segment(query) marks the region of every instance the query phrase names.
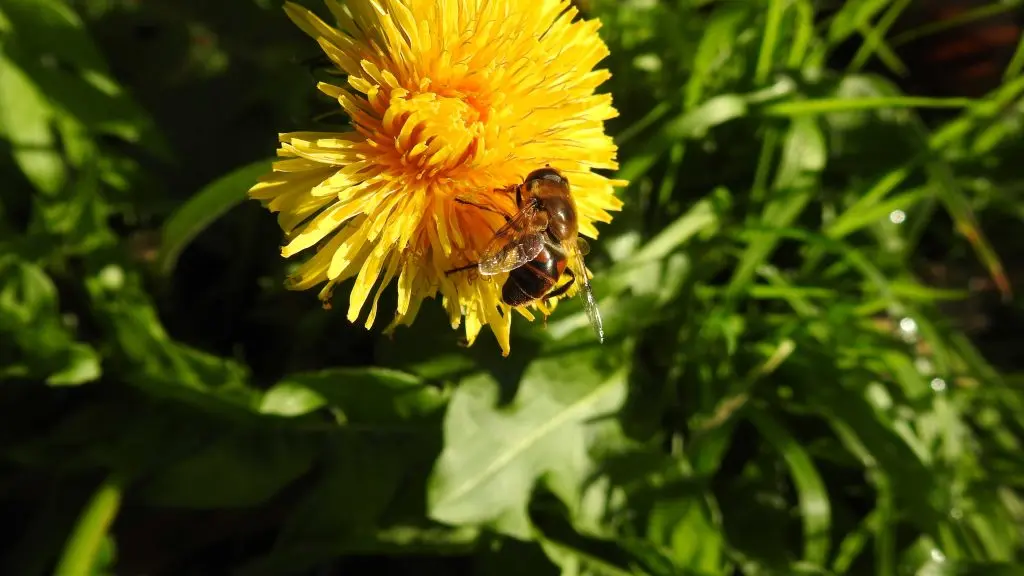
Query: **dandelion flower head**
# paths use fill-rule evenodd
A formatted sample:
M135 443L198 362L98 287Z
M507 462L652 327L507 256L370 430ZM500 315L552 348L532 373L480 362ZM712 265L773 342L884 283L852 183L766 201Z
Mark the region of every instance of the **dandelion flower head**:
M490 278L444 272L477 259L503 221L502 216L455 200L464 197L514 215L515 197L504 189L521 182L528 173L549 164L570 178L582 236L597 237L596 222L610 222L610 212L622 207L612 188L623 184L592 171L617 168L615 143L604 133L604 121L617 115L609 95L594 92L611 74L594 68L609 52L598 34L599 22L581 19L566 0L350 0L344 4L327 0L334 26L297 4L286 3L286 14L321 47L340 73L338 84L319 83L318 89L336 100L350 120L351 130L336 132L295 132L282 134L274 168L249 193L275 213L286 237L281 255L312 254L288 279L288 288L303 290L322 285L319 298L328 304L336 284L355 278L349 295L348 320L356 322L370 303L365 327L373 325L383 289L397 283L397 309L392 327L411 324L425 298L439 295L454 329L464 322L469 343L489 324L506 356L509 352L511 309L500 300L503 275ZM517 308L528 319L531 311Z

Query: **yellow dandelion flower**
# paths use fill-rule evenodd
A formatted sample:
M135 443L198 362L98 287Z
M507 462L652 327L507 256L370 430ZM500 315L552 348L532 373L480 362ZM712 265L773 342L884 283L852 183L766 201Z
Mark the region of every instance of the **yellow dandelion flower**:
M301 290L324 284L319 297L327 304L336 285L353 277L347 319L356 322L373 292L366 328L374 324L381 292L397 278L398 304L392 327L411 324L424 298L440 295L454 329L465 319L466 338L472 344L484 324L490 326L506 356L509 352L511 309L501 298L502 277L445 273L478 258L504 220L500 215L457 200L469 198L514 215L516 206L508 187L521 183L528 173L548 165L566 174L571 181L581 235L597 237L595 222L610 222L610 212L622 206L612 187L624 185L591 171L617 168L615 143L604 132L604 121L617 114L608 95L594 92L611 74L594 68L609 52L597 33L599 22L580 19L568 0L350 0L344 4L325 0L336 24L332 26L294 2L284 6L289 17L320 46L347 79L347 86L319 83L319 90L337 100L351 120L352 132L294 132L280 135L279 159L249 194L276 213L287 238L281 254L287 258L311 249L314 254L288 279L289 288ZM551 310L534 302L545 315ZM528 319L530 311L516 307Z

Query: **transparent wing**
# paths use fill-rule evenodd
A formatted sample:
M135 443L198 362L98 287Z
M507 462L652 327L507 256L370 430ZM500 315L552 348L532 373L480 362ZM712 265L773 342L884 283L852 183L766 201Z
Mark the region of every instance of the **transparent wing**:
M520 212L495 233L479 262L479 270L482 275L488 276L510 271L521 266L535 258L544 247L543 228L536 222L537 209L531 204Z
M578 273L578 280L582 283L578 292L582 299L587 316L598 337L599 342L603 343L604 335L602 319L595 299L593 295L590 282L587 276L587 272L583 258L583 254L580 250L576 250L575 254Z
M480 261L479 270L482 275L488 276L510 271L519 267L534 259L543 249L544 242L542 233L535 233L524 236L520 236L505 245L490 257Z

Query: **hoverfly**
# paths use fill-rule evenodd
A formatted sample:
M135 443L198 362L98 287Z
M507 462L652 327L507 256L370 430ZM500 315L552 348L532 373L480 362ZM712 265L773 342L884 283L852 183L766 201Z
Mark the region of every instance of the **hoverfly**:
M548 167L532 171L522 184L513 186L518 213L513 216L500 212L507 222L495 233L478 262L450 270L447 275L476 267L481 275L490 276L510 272L502 287L502 301L511 306L521 306L537 300L545 300L562 295L576 282L580 283L579 291L587 316L600 341L604 339L602 320L587 277L583 258L590 250L585 240L579 236L576 205L570 191L569 180L556 169ZM456 201L490 211L496 210L457 197ZM575 262L575 273L568 265L571 258ZM564 275L569 279L559 285Z

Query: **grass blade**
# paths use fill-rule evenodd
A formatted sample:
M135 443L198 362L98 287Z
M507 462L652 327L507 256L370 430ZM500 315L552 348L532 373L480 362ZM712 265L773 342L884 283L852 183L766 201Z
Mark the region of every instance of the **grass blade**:
M784 427L767 412L762 410L754 410L749 413L749 418L759 431L782 456L788 467L798 494L799 504L804 533L804 561L820 566L825 566L829 555L831 522L831 504L825 485L810 456L788 430Z
M754 76L755 85L763 85L767 80L772 69L776 45L779 41L783 15L786 7L783 0L770 0L766 17L765 28L760 51L758 55Z
M121 481L113 476L102 483L94 493L78 520L68 540L54 574L60 576L78 576L95 573L103 540L119 510L122 497Z
M172 215L164 225L162 232L162 241L158 260L160 272L168 275L173 269L180 254L191 241L209 225L233 207L246 200L246 191L260 176L270 170L271 160L262 160L239 168L212 182L195 194Z

